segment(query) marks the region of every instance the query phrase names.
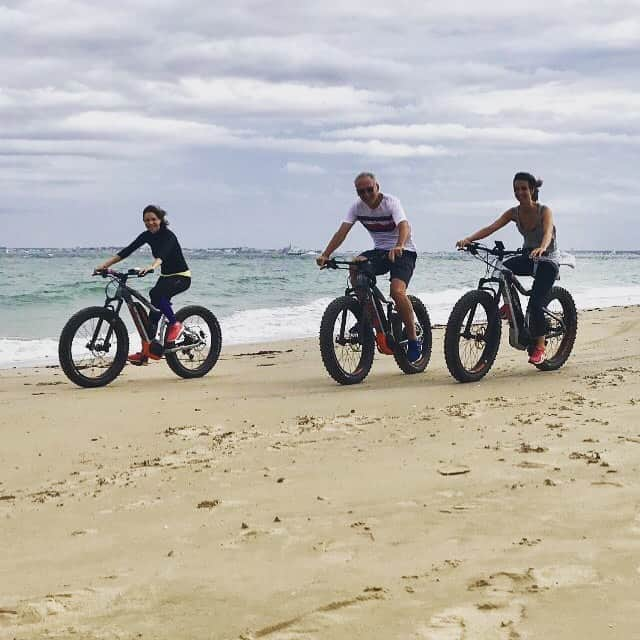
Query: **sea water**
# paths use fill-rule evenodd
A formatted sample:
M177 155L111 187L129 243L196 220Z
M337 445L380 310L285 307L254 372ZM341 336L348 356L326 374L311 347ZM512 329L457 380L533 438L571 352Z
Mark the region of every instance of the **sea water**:
M224 345L263 342L316 336L323 312L330 300L343 293L346 286L346 271L318 270L313 252L264 251L241 248L183 251L193 274L192 287L174 299L174 309L189 304L202 304L214 312L221 324ZM81 308L103 304L106 280L91 275L93 268L115 253L115 248L83 249L0 249L0 367L57 363L57 345L60 332L68 318ZM576 252L576 270L562 267L560 285L570 290L579 309L585 309L640 304L640 252L605 252ZM445 324L454 302L467 290L474 287L485 272L484 265L465 252L420 253L410 290L426 304L433 324ZM114 269L148 265L151 259L144 248ZM156 281L156 276L152 274L143 279L130 279L131 286L146 294ZM377 279L384 293L388 293L387 276ZM133 328L125 310L123 314L132 332Z

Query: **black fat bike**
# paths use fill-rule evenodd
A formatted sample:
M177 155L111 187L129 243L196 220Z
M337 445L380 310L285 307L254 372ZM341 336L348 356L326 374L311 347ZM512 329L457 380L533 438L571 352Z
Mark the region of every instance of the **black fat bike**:
M356 262L331 259L322 268L352 270L354 283L346 288L344 296L338 297L329 304L323 315L320 326L319 341L322 360L329 375L337 382L344 385L359 383L368 375L372 365L376 346L380 353L392 355L402 371L408 374L423 372L429 363L432 347L432 334L430 318L424 305L416 296L409 296L414 310L417 337L421 344L421 357L412 363L407 359L407 339L406 330L392 300L386 298L377 286L372 266L367 260Z
M502 242L496 240L494 249L478 243L472 243L462 248L487 265L487 277L481 278L477 288L464 294L453 307L445 331L444 348L447 367L454 378L461 382L472 382L482 379L492 367L500 345L502 327L501 318L507 319L509 327L509 342L512 347L530 352L534 345L518 293L526 297L531 295L531 290L527 290L503 263L505 257L522 254L522 250L511 251L505 249ZM546 321L545 345L546 359L535 367L543 371L556 370L564 364L572 351L577 331L577 313L573 298L567 290L553 285L545 301L543 309Z
M209 372L218 360L222 342L220 326L214 314L204 307L193 305L179 309L175 314L178 321L183 323L183 330L174 343L165 343L164 338L168 322L162 315L158 328L158 339L152 339L149 335L149 320L147 310L160 313L144 296L127 284L128 278L132 276L141 277L137 268L122 273L108 269L94 274L110 279L105 288L105 302L103 306L88 307L77 312L65 324L59 339L59 359L62 370L71 381L82 387L99 387L109 384L119 375L127 361L129 349L129 336L126 325L120 316L121 309L126 303L142 343L142 353L152 359L164 358L171 369L179 376L186 378L202 377Z

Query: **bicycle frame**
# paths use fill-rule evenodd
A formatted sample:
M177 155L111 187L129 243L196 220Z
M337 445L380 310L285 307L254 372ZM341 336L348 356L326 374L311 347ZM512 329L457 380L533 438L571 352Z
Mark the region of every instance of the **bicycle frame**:
M509 311L509 342L511 346L519 350L525 350L530 346L531 338L528 327L528 316L524 314L517 291L528 298L531 294L531 290L524 287L510 269L503 264L504 256L522 255L522 250L514 251L506 251L502 242L495 241L496 248L492 250L477 244L469 251L472 255L487 265L487 271L491 270L491 276L479 279L478 289L490 293L498 308L501 295ZM567 329L562 317L543 306L543 313L557 321L561 329L547 336L561 335ZM469 332L474 317L471 313L464 332ZM478 249L486 252L486 257L477 256Z
M366 279L366 284L352 284L345 289L345 296L353 297L357 299L369 319L374 330L377 348L381 353L392 355L396 341L391 320L395 311L395 306L392 300L387 299L377 285L374 275L363 270L367 261L354 262L331 260L329 268L340 268L336 265L343 264L348 265L359 276ZM338 342L343 341L346 345L347 339L345 335L346 327L346 314L342 317Z
M104 308L111 310L115 316L119 316L122 306L126 303L137 331L141 339L143 346L151 344L153 339L149 335L146 325L135 303L136 300L150 311L161 315L157 331L158 341L161 346L164 342L164 334L168 323L164 315L145 297L138 291L127 285L127 277L139 274L136 270L130 270L126 273L119 273L107 270L102 277L108 277L112 280L105 286L105 299ZM101 350L108 351L113 330L110 324ZM97 323L90 345L94 346L100 332L102 320ZM161 348L162 353L169 353L176 352L184 346L179 345L169 348ZM109 287L116 282L116 289L112 295L109 291Z

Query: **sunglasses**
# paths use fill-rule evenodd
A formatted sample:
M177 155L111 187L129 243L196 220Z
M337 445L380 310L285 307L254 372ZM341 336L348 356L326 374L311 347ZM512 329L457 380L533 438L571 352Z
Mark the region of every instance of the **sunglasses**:
M371 195L375 192L375 187L370 186L360 189L356 189L358 196L362 197L366 195Z

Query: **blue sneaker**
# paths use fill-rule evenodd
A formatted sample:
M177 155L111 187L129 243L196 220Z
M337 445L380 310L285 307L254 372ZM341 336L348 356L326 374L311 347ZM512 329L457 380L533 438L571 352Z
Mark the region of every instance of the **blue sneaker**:
M422 346L420 341L416 340L408 340L407 349L407 358L411 363L415 362L421 358L422 352Z

